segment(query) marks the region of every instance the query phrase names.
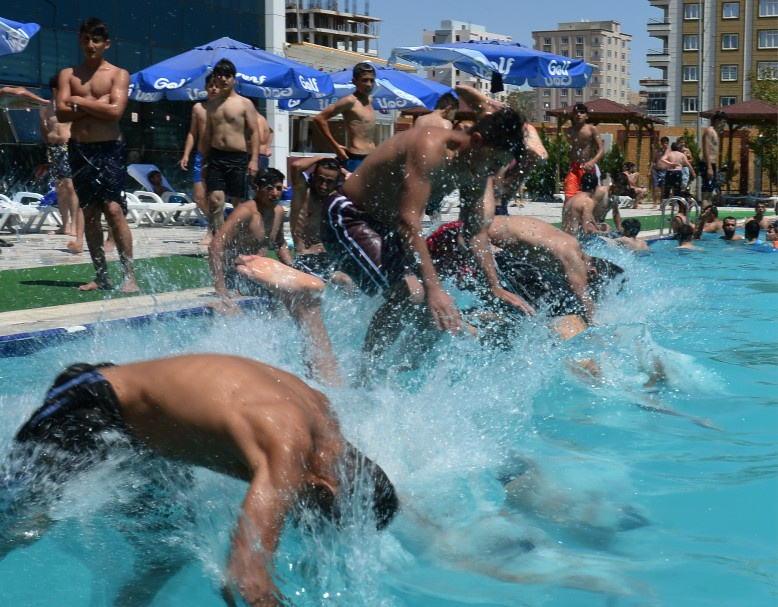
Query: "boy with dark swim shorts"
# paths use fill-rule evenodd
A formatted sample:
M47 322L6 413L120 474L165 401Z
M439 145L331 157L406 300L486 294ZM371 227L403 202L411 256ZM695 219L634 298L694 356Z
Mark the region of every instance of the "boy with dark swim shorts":
M230 196L233 206L237 206L247 199L247 176L253 180L258 171L258 157L260 144L257 111L252 101L237 94L234 89L236 69L231 61L222 58L215 66L212 73L213 82L220 88L219 96L207 105L205 133L199 144L203 166L203 176L207 185L209 210L209 228L214 235L224 222L224 208L226 196ZM250 134L247 150L246 132Z
M126 207L122 190L126 173L123 143L119 123L128 102L129 73L107 62L103 56L110 47L110 40L107 26L99 19L89 18L80 26L79 43L85 60L80 65L62 70L59 75L57 97L57 118L63 122L71 122L71 137L69 143L69 158L73 182L84 216L86 241L96 272L95 280L80 287L80 290L109 289L110 285L104 248L101 221L103 213L116 240L117 249L124 269L124 283L121 290L126 293L139 291L134 275L132 237L125 217Z

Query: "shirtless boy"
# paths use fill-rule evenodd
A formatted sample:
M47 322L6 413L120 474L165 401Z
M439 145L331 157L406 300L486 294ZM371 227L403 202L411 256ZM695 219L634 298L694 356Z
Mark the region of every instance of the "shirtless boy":
M56 116L56 100L58 88L58 77L53 75L49 81L49 85L52 92L52 100L46 107L41 109L39 115L40 131L46 145L49 173L54 182L57 195L57 201L63 224L61 233L74 237L73 241L67 243L68 250L78 254L83 252L84 229L84 215L79 205L78 199L73 186L68 155L68 143L71 127L70 123L64 123L59 121Z
M710 205L700 212L700 215L695 226L695 238L700 239L703 233L711 233L722 234L724 231L722 222L718 219L718 209L716 205Z
M771 220L765 216L766 208L765 202L761 201L757 201L754 208L755 212L755 215L751 217L745 218L743 222L743 227L747 223L753 221L757 222L761 230L766 230Z
M658 208L662 201L662 197L664 192L664 186L666 174L666 170L662 166L661 159L669 149L670 143L669 137L664 136L660 139L660 143L659 147L654 154L651 167L651 171L653 191L653 204L652 209Z
M234 91L236 71L234 64L225 58L215 64L211 75L219 90L219 96L208 104L206 111L206 123L204 136L200 140L199 147L205 172L204 176L208 192L209 228L214 235L224 223L224 207L228 194L235 208L246 199L246 175L253 179L258 170L259 138L257 112L252 102ZM250 146L247 165L247 146L246 133L250 133Z
M683 169L688 169L691 180L695 179L696 175L693 168L686 155L681 150L675 141L660 159L658 165L661 169L665 170L665 175L663 195L666 200L671 196L682 196L685 192L683 189Z
M213 75L209 74L205 79L206 99L193 105L191 115L190 128L186 138L183 153L178 165L183 170L187 172L190 154L194 148L195 152L193 166L193 179L192 194L197 207L207 217L209 206L206 201L206 189L202 176L202 159L200 151L194 146L204 138L206 125L206 107L219 96L220 90L213 79ZM198 244L209 245L213 233L209 231L206 237Z
M86 241L96 272L95 280L81 286L79 290L110 289L110 284L103 242L101 218L104 214L114 237L124 272L123 293L139 292L134 273L132 236L125 217L126 207L122 190L126 173L124 150L119 123L128 102L129 73L107 62L103 56L111 44L106 24L94 17L82 22L79 32L79 44L84 56L84 62L75 67L64 69L59 73L56 116L60 122L72 122L69 146L69 158L73 182L84 216Z
M375 85L375 68L368 63L362 62L355 65L352 72L353 76L352 81L356 88L354 93L343 98L321 111L314 119L314 123L326 139L348 172L353 172L376 146L373 139L376 121L375 111L372 105L371 93ZM348 146L340 144L331 133L328 120L342 113L347 136Z
M231 299L231 292L236 291L244 295L257 295L262 293L242 283L234 268L235 260L239 255L254 254L266 255L269 247L274 247L278 260L287 265L292 265L292 257L285 239L283 227L285 216L285 210L278 202L283 191L284 174L272 168L259 173L255 179L256 194L253 199L245 202L236 208L214 236L209 252L209 261L216 293L222 299L218 310L226 312L238 309Z
M703 130L701 149L701 157L699 161L699 171L702 181L702 210L713 203L713 194L718 185L717 180L717 164L719 153L719 144L720 136L723 132L726 120L726 114L723 112L717 112L710 118L710 125Z
M3 470L18 481L3 485L3 504L12 504L0 522L0 561L11 551L36 543L55 522L51 516L61 489L76 477L84 478L99 462L116 453L135 465L123 492L124 506L135 518L148 509L148 490L138 495L137 486L158 485L161 492L173 482L182 485L175 498L186 498L188 467L198 466L245 481L248 487L232 537L225 575L224 599L232 605L239 596L248 604L275 607L288 604L274 582L273 559L287 516L306 508L338 521L351 510L372 517L378 530L388 525L400 506L393 487L384 472L345 439L327 398L291 374L250 359L214 354L197 354L118 365L72 364L57 378L44 403L17 432ZM107 603L126 605L149 605L166 582L190 562L189 554L173 551L160 531L154 532L149 526L150 538L135 559L134 578L125 583ZM157 542L164 546L165 562L150 557ZM163 465L167 466L163 481L153 471ZM186 521L166 521L171 532Z
M610 235L610 229L598 219L595 212L596 202L594 198L594 193L597 188L597 176L592 172L584 174L579 185L580 191L564 201L562 212L562 230L582 241L594 236L606 236Z
M450 93L446 93L437 100L434 110L428 114L423 115L418 117L414 123L414 128L437 127L448 129L452 129L454 116L458 110L459 103L456 97Z

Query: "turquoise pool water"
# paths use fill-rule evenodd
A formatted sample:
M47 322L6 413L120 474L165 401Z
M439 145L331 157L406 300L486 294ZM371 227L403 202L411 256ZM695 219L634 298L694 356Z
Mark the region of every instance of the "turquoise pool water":
M629 280L621 293L608 295L597 313L598 326L564 345L552 341L541 320L527 321L519 330L513 351L491 351L468 339L445 337L419 371L402 372L403 351L395 353L397 364L371 389L327 390L348 437L386 470L403 497L403 512L385 533L377 534L356 522L340 534L324 527L308 533L289 525L276 560L281 586L293 605L320 605L409 607L558 605L587 606L766 606L776 604L778 376L777 372L778 254L752 252L739 244L705 238L702 252L678 252L673 242L656 242L653 255L635 258L614 249L599 251L626 268ZM128 481L109 467L79 480L65 495L54 516L60 521L45 539L0 561L0 587L4 605L105 605L136 559L148 558L154 551L187 553L193 561L159 593L154 605L221 605L218 590L232 523L245 486L215 474L198 470L195 489L175 498L199 509L194 525L138 551L119 530L127 528L107 506L126 495ZM241 318L186 318L131 329L112 327L21 357L0 359L0 451L5 451L15 430L38 404L56 373L74 361L128 361L183 352L216 351L250 356L302 375L298 339L289 319L252 312ZM346 374L358 367L359 346L375 302L332 298L325 316ZM578 373L571 359L595 357L603 370L600 380ZM648 391L643 385L660 360L667 378ZM689 417L653 413L645 408L668 407Z

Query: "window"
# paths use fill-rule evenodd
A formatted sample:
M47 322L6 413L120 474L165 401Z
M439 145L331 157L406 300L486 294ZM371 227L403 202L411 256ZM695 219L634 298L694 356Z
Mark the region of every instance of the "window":
M568 89L562 89L560 92L560 96L564 98L568 97Z
M595 97L599 96L599 89L594 89L593 92L593 96Z
M575 90L575 94L577 97L581 97L583 94L583 90L579 88Z
M593 59L595 59L599 57L599 51L596 51L596 50L592 52L591 57Z
M720 97L720 101L719 105L723 107L724 106L732 105L736 103L736 97L732 96L723 96L725 97Z
M544 39L544 45L550 46L551 44L551 38L547 37L545 38Z
M610 58L612 57L612 52L613 51L609 50L607 52L607 57Z
M562 101L561 103L561 107L568 107L568 102L566 101Z
M549 97L551 96L551 92L550 89L544 89L543 94L544 97Z
M722 34L722 42L721 46L722 50L737 50L739 46L739 34L735 33L730 33L728 34Z
M682 97L682 112L687 113L696 113L698 110L698 98L695 96L691 97Z
M778 48L778 30L759 30L758 35L758 48L763 49L774 48Z
M622 60L626 60L626 55L625 53L621 53L621 58Z
M610 84L611 82L611 76L607 76L607 83Z
M778 80L778 61L761 61L757 63L757 78L760 80Z
M597 45L599 45L599 38L597 37L593 37L592 40L592 44Z
M738 77L738 65L734 64L722 64L720 71L720 77L721 81L737 81Z
M583 36L576 36L576 44L583 44L584 40Z
M563 36L562 38L561 36L561 43L564 44L568 44L568 42L569 38L567 36Z
M759 0L759 17L778 16L778 0Z
M692 4L683 4L684 14L684 20L697 20L700 18L699 9L699 3L694 3Z
M722 8L722 19L735 19L739 18L739 2L724 2Z
M694 34L695 35L683 35L683 51L695 51L699 50L698 35Z
M576 52L576 56L577 58L580 57L582 58L583 56L583 49L577 49Z
M698 65L683 65L683 82L695 82L699 80L698 73Z
M667 93L648 93L647 112L650 115L666 115Z
M597 84L599 79L599 77L597 76L593 76L592 79L592 84Z
M620 79L620 83L623 87L625 84L625 79L623 78Z

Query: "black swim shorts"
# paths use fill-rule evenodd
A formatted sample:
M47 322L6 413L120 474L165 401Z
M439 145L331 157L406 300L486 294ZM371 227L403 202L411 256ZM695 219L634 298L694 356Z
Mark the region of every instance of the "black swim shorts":
M585 316L586 309L572 290L563 275L539 268L531 264L517 259L503 251L495 254L494 258L501 280L507 284L508 290L520 296L535 308L547 310L549 316L556 317L574 314Z
M361 290L370 295L389 288L411 271L398 234L385 228L370 218L366 212L356 207L347 197L335 193L326 204L322 222L321 237L326 250L337 267L350 276Z
M225 151L211 148L209 154L207 169L205 175L205 179L208 191L223 191L231 197L247 199L247 187L246 180L248 160L248 156L246 152Z
M101 434L107 431L126 432L117 397L111 385L100 373L98 369L114 365L107 363L95 366L83 363L78 363L70 366L58 376L47 394L43 405L35 411L18 432L14 440L21 443L30 442L53 445L65 452L81 453L101 442Z
M297 270L317 277L326 282L330 280L334 269L334 265L330 256L326 253L318 253L314 254L303 254L295 257L292 267Z
M109 141L85 143L79 143L71 140L68 145L70 167L72 174L72 181L79 199L80 208L84 208L94 203L106 205L110 202L116 202L120 204L124 212L127 212L123 189L126 176L126 167L124 153L124 141Z
M676 196L682 196L682 189L683 175L681 170L667 170L665 180L663 194L664 198L669 198L671 195Z
M713 177L709 177L708 174L707 164L701 160L698 165L698 175L701 179L702 183L701 190L703 192L713 192L718 189L717 170L716 163L712 163L712 167Z

